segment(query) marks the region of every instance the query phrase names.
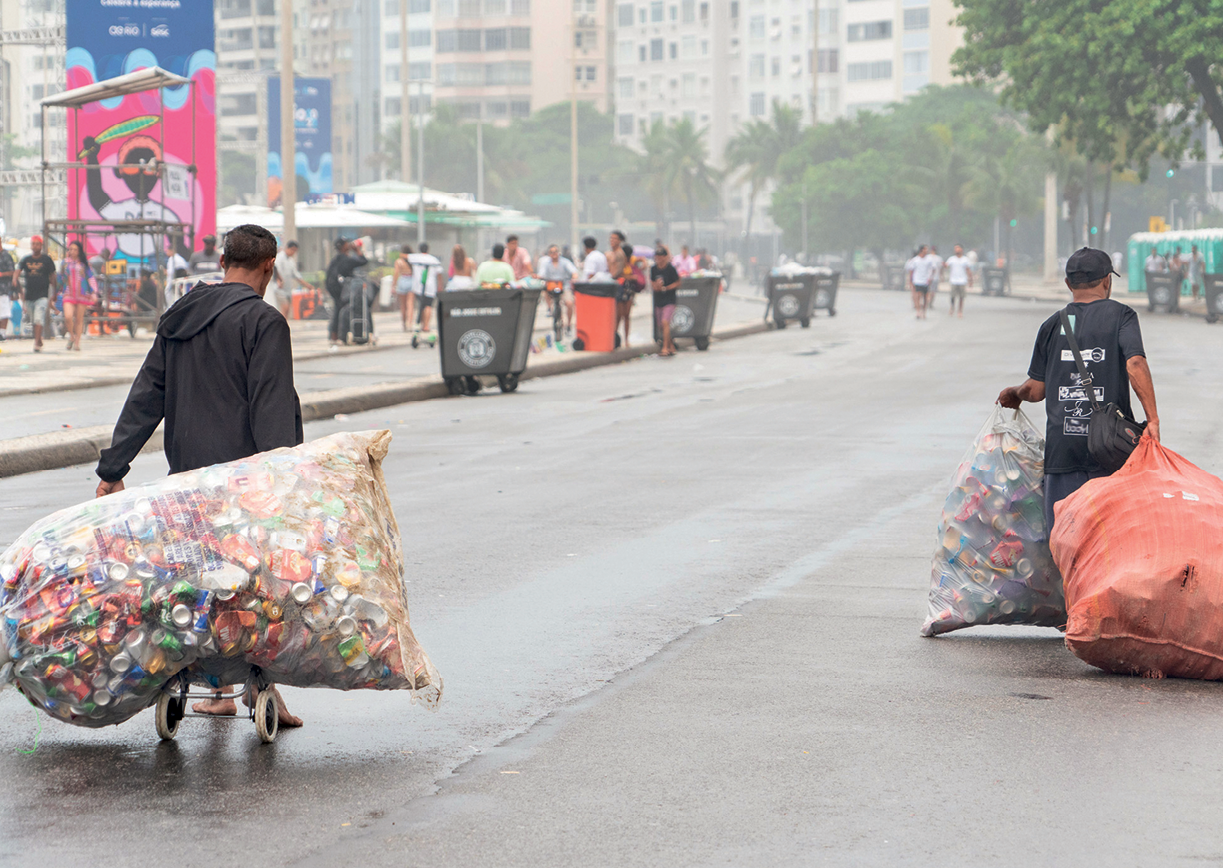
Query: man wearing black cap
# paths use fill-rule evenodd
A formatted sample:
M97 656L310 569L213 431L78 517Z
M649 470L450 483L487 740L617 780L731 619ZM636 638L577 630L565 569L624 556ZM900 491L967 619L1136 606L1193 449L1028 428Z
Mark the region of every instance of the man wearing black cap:
M1101 250L1082 248L1067 261L1066 282L1074 297L1066 309L1100 404L1115 402L1131 419L1130 388L1137 394L1147 419L1146 435L1159 441L1160 431L1153 382L1143 346L1137 314L1130 306L1111 300L1113 267L1109 256ZM1045 452L1046 530L1053 530L1053 506L1093 478L1107 475L1089 454L1087 444L1092 405L1083 388L1072 350L1061 326L1060 314L1054 314L1040 327L1026 381L1021 386L1004 388L997 399L1002 406L1016 410L1022 402L1046 401L1047 428Z

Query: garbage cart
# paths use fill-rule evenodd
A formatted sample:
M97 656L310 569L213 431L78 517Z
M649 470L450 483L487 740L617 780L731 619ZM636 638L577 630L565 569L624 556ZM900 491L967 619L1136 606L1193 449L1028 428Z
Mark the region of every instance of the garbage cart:
M616 296L621 287L614 282L582 283L574 282L573 287L575 298L575 336L571 347L578 351L609 352L620 346L621 341L616 328Z
M439 295L438 340L443 378L452 394L475 394L480 390L479 375L496 376L501 392L512 392L518 387L519 375L525 370L541 289L454 290Z
M1207 312L1206 317L1207 321L1211 323L1217 322L1223 314L1223 273L1218 274L1205 274L1205 299Z
M835 272L830 275L815 275L815 295L813 303L813 310L827 310L830 317L836 315L835 305L837 293L839 286L840 272Z
M882 285L884 290L904 291L906 287L904 264L883 264L881 268Z
M788 321L798 320L803 328L809 327L815 299L815 283L817 275L813 272L786 274L770 274L768 278L768 292L769 304L766 309L765 320L769 319L770 313L777 328L784 329Z
M1158 308L1162 308L1171 313L1176 312L1179 306L1180 292L1182 279L1179 275L1150 273L1145 276L1149 310L1154 311Z
M671 324L672 339L687 338L692 339L697 349L703 351L708 349L713 328L721 281L721 276L684 277L676 291L676 305ZM661 329L656 315L654 321L654 338L656 342L661 340Z
M1000 296L1009 293L1010 289L1009 271L1005 268L993 267L982 267L982 294Z

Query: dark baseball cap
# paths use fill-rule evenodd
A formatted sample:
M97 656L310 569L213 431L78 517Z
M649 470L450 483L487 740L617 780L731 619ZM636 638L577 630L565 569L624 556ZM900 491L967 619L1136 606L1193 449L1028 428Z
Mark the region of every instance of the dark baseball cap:
M1076 285L1093 283L1099 281L1111 273L1120 276L1113 268L1111 259L1107 253L1101 250L1085 247L1077 251L1069 257L1066 267L1066 277L1069 282Z

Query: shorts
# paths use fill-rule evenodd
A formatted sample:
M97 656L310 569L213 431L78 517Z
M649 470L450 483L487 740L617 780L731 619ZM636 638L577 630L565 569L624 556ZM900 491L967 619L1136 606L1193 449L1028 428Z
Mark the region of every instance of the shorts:
M12 304L10 296L7 294L0 294L0 320L5 320L11 318L12 308Z
M655 311L656 320L660 324L671 322L675 312L676 306L674 303L657 308Z
M928 293L931 288L927 285L920 285L914 284L914 290L924 295Z
M400 277L395 286L395 293L398 295L406 295L414 291L413 279L409 276L405 275Z
M644 287L635 280L627 280L616 289L616 298L617 302L632 302L637 293Z
M48 308L48 299L44 297L31 301L26 301L26 309L28 313L30 323L34 326L41 327L45 325Z
M966 296L966 284L950 284L950 297L952 300L959 299L964 299Z

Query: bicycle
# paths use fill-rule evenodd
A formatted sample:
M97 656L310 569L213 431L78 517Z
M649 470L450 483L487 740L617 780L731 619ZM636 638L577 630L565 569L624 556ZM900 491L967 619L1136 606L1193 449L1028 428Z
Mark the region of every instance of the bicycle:
M547 281L545 287L553 321L554 338L558 342L564 338L564 310L563 297L564 283L560 281Z

